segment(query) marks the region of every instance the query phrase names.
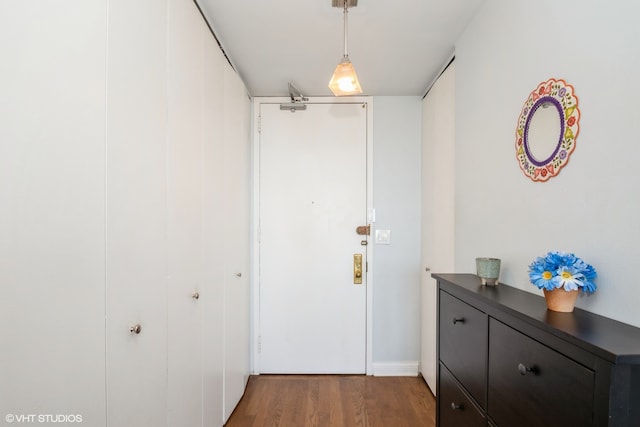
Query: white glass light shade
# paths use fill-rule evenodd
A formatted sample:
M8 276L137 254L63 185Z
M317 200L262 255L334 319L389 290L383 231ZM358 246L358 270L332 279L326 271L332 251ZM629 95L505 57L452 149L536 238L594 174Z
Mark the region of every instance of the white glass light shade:
M343 96L363 93L354 68L349 58L345 56L337 66L329 83L329 87L335 96Z

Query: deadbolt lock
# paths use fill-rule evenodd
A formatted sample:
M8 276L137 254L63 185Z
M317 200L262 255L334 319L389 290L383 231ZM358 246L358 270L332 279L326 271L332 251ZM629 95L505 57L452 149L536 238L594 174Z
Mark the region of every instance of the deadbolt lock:
M353 283L356 284L361 284L363 283L362 278L363 274L362 265L362 254L354 254L353 257Z
M370 235L371 227L370 225L367 225L363 226L359 226L356 228L356 232L358 235L362 235L366 236Z

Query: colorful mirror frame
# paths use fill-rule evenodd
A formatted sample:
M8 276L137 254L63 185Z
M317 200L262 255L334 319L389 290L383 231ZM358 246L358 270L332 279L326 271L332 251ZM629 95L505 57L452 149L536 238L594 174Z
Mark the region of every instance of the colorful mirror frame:
M520 167L524 174L534 181L545 181L558 174L561 168L566 165L572 152L575 148L575 143L579 130L579 124L580 112L578 108L578 100L574 93L573 87L561 79L551 79L539 84L535 90L531 92L524 105L518 120L516 132L516 153ZM553 106L557 109L560 120L560 130L557 143L553 151L545 159L539 159L533 156L529 138L529 127L536 111L542 106L546 107Z

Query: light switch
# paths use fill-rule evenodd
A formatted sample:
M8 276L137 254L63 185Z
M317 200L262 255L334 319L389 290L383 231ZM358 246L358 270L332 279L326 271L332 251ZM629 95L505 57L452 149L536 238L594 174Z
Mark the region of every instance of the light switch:
M375 243L378 244L383 244L388 245L392 242L390 242L391 238L391 231L389 230L376 230L375 233Z

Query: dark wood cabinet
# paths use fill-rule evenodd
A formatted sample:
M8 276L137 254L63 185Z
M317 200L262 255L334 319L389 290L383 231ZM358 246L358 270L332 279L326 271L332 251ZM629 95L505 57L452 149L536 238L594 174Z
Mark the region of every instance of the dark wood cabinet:
M594 371L584 366L492 318L490 322L489 347L489 366L487 411L498 425L523 427L546 426L580 427L593 425L592 416L594 382L595 378ZM521 417L524 412L527 416Z
M459 426L468 426L481 427L486 425L484 412L477 406L455 379L451 373L440 363L439 369L440 387L440 391L442 398L438 400L438 410L442 425Z
M570 314L548 311L542 297L502 284L495 286L483 286L477 276L468 274L433 274L438 283L438 336L437 427L491 426L496 427L574 427L596 426L623 427L640 426L640 329L579 309Z
M487 321L484 313L448 294L443 293L440 298L439 324L440 328L440 360L446 367L466 388L480 406L484 406L486 389ZM475 357L468 357L471 353Z

